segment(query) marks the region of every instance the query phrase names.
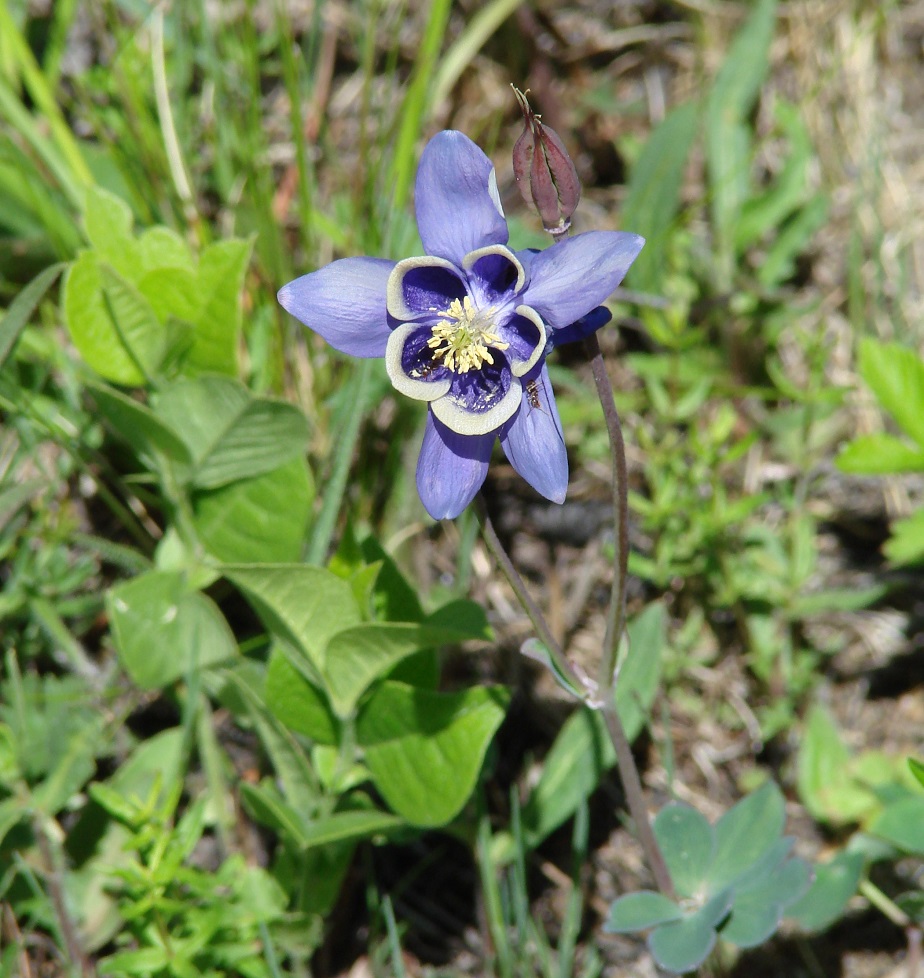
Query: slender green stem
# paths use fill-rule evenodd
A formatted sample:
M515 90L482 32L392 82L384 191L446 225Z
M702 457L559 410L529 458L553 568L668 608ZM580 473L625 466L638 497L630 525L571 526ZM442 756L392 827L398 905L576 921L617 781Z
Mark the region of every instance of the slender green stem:
M858 891L890 921L900 927L906 928L912 925L912 919L898 906L878 887L868 879L864 879L859 884Z
M361 431L368 390L372 375L372 360L362 360L350 383L350 410L338 435L331 475L325 491L323 504L314 527L306 558L309 564L320 564L326 558L329 545L335 531L338 515L341 510L355 448Z
M484 498L479 495L481 521L483 534L486 544L498 563L541 640L546 647L555 665L567 679L575 689L587 689L587 683L576 671L554 637L540 609L532 598L498 536L488 513Z

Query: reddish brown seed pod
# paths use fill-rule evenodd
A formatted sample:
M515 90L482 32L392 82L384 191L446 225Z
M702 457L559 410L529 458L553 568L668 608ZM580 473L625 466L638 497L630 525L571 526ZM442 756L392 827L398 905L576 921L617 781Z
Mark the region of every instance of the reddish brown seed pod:
M581 184L575 166L557 133L541 123L541 117L533 112L525 93L511 86L523 113L525 128L515 145L513 153L514 173L524 201L535 206L546 230L554 236L564 234L570 228L571 217L581 197Z

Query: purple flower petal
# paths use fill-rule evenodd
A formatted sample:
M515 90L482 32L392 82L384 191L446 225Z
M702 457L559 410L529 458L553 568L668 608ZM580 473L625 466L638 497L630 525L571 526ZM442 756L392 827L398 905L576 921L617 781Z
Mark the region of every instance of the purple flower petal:
M321 336L335 348L347 354L363 358L384 356L390 332L386 307L386 286L396 262L363 256L342 259L288 283L278 291L278 301L292 315Z
M520 403L521 382L512 376L510 368L503 354L494 350L494 365L485 364L481 369L453 375L451 388L445 396L432 401L431 408L437 419L454 432L467 436L482 435L497 431L516 411Z
M450 263L442 259L427 256L404 259L396 264L387 284L387 307L390 314L401 322L413 319L433 321L439 312L447 310L454 299L462 300L468 293L458 270Z
M509 343L509 347L505 352L514 376L521 377L530 372L545 352L547 341L547 331L541 317L533 309L523 305L518 305L513 314L503 327L499 327L496 332L502 341Z
M605 306L598 306L585 316L565 327L548 331L550 332L546 354L554 348L567 343L574 342L584 339L591 335L612 319L612 314Z
M427 254L444 258L461 267L463 260L468 253L489 245L507 244L508 231L498 193L493 165L479 147L461 132L446 130L433 137L423 151L417 173L415 189L415 205L419 233Z
M465 436L449 430L429 411L417 468L417 485L419 494L425 508L433 519L452 519L459 515L477 494L485 479L495 437L494 433L484 436Z
M562 241L533 256L529 263L530 283L520 300L535 309L552 328L562 328L575 322L606 300L619 285L644 243L644 239L637 235L623 232L591 231Z
M469 287L478 305L483 306L497 305L505 300L511 301L514 295L522 290L525 284L525 272L517 258L505 246L497 245L481 249L466 256L463 266L468 274Z
M500 434L501 446L513 468L543 496L557 503L562 503L566 495L568 479L568 462L562 429L546 367L543 366L536 377L525 384L520 410Z
M399 392L417 400L430 401L447 395L455 375L451 371L433 361L432 352L426 344L432 333L430 326L413 323L403 323L392 332L387 343L385 358L386 370L393 385Z

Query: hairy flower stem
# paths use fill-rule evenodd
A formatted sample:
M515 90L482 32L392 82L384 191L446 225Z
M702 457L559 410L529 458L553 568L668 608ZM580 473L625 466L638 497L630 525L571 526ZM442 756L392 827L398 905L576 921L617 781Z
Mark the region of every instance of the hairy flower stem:
M613 399L612 388L597 336L593 334L584 341L603 412L610 442L613 471L613 495L615 538L614 572L599 677L598 702L617 757L617 764L636 831L659 890L667 896L675 897L673 885L649 819L640 777L623 724L616 708L615 690L618 649L626 624L626 588L628 573L628 494L625 449L619 416Z
M613 399L610 381L596 335L592 335L585 340L585 348L590 362L595 384L603 411L611 448L613 479L612 491L613 495L615 538L614 572L598 683L602 694L614 687L619 643L625 627L626 588L628 572L628 499L625 449L619 416Z

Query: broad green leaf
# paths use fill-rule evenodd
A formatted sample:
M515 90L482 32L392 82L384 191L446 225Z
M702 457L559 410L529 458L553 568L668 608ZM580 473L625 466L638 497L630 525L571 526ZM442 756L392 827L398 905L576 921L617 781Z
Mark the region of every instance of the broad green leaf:
M863 856L859 853L841 851L828 863L815 866L815 878L807 892L793 905L787 908L786 916L793 919L806 931L822 931L841 917L849 901L856 893L864 863Z
M631 172L621 216L621 224L646 238L646 243L629 272L628 281L632 286L647 291L660 292L670 233L681 203L681 193L687 159L698 128L699 105L693 101L679 106L670 112L651 134Z
M380 564L380 569L375 582L374 597L376 608L376 617L381 620L392 621L416 622L425 617L416 590L409 584L390 555L384 549L376 538L369 536L356 546L357 554L366 564Z
M687 898L703 893L708 871L714 855L715 841L713 828L703 815L688 805L673 802L658 813L653 824L653 829L678 895Z
M132 362L147 380L156 375L163 361L170 339L168 331L161 323L144 297L128 279L123 277L107 264L100 264L99 270L103 296L103 304L112 324L115 333Z
M441 658L439 652L436 648L428 648L412 654L399 662L387 672L386 678L412 686L434 690L439 687L441 669L440 664Z
M680 907L664 895L649 891L640 891L621 896L612 904L608 918L603 927L604 931L610 933L630 933L650 928L660 924L682 919L684 915Z
M710 888L714 893L731 885L748 872L778 842L785 823L785 805L781 792L771 781L756 790L721 816L714 828L716 845L715 856L707 876Z
M199 305L199 291L197 275L189 268L155 267L140 276L136 286L162 324L172 317L187 322L191 326Z
M190 591L183 575L173 571L150 571L111 589L105 598L116 647L124 666L136 684L145 689L159 688L185 676L193 669L203 668L233 659L239 652L226 620L210 598L196 591Z
M126 386L137 386L146 382L145 374L123 340L113 321L103 295L103 285L99 262L94 252L84 252L69 269L64 281L63 302L66 324L75 347L89 366L106 379Z
M310 738L318 743L334 746L339 743L339 723L330 708L324 695L315 687L289 662L281 648L276 647L271 654L265 680L265 695L267 708L278 720L290 729Z
M125 441L132 445L139 454L152 456L158 453L181 465L188 465L191 461L191 455L185 443L173 428L167 424L143 403L103 384L89 383L87 387L103 417Z
M896 343L886 343L870 338L865 338L861 341L859 353L859 371L864 381L872 390L882 407L890 413L901 429L924 449L924 360L913 350Z
M214 371L234 376L238 374L237 352L242 320L241 297L245 274L252 248L252 240L229 239L211 244L200 257L197 273L197 282L200 300L197 315L191 321L194 327L194 341L184 365L184 371L193 374Z
M457 599L449 602L423 620L422 627L429 640L435 644L445 644L476 639L491 641L493 634L483 607L476 602L465 599Z
M362 617L349 584L325 569L304 565L283 565L227 566L222 572L246 593L271 631L300 650L320 675L325 663L325 654L329 640L339 632L361 623Z
M323 673L333 708L340 717L347 717L352 713L359 699L373 681L383 675L400 661L429 644L421 627L415 624L367 622L343 629L331 637L324 655Z
M301 458L295 458L278 468L254 477L236 481L216 489L201 491L193 498L194 524L197 534L208 550L220 560L230 563L278 563L295 562L300 559L315 492L307 462Z
M924 857L924 795L915 794L905 797L887 806L870 825L868 830L872 834L887 841L902 851Z
M908 758L908 765L914 778L924 787L924 763L914 758Z
M883 551L892 564L899 566L917 563L924 560L924 507L910 516L894 522L891 527L892 535L883 547Z
M297 408L284 402L255 397L238 381L220 376L206 376L191 380L181 380L159 395L154 405L155 412L183 436L193 456L194 462L190 479L198 489L212 489L240 479L253 477L276 468L305 451L308 434L306 418Z
M144 270L163 269L191 271L196 265L191 251L183 237L169 227L158 225L145 230L137 239L137 252L140 268Z
M850 753L842 742L836 726L827 712L820 706L816 706L810 711L798 757L797 781L800 798L811 815L820 821L841 825L860 820L876 804L874 795L863 786L855 782L850 773Z
M97 255L122 274L130 276L134 271L137 255L132 231L133 219L131 209L123 199L95 184L87 189L83 214L83 222L87 237Z
M259 823L273 829L292 840L299 848L307 844L306 826L307 816L304 816L282 798L279 792L269 779L265 779L258 786L244 782L240 786L241 799L248 813Z
M541 777L523 807L521 816L526 842L531 848L536 846L576 811L581 802L593 792L603 775L615 762L615 753L599 713L582 706L570 716L559 733L544 762Z
M726 893L713 898L698 911L678 921L663 924L653 930L648 939L648 947L659 966L673 972L682 973L693 970L703 962L716 943L716 926L727 913L731 902L730 894Z
M364 747L366 762L378 790L391 808L414 826L436 826L445 824L457 815L473 791L488 746L504 716L509 696L501 687L476 687L457 693L439 693L385 681L376 690L358 717L356 728L358 742Z
M65 264L59 263L46 268L40 273L24 288L15 297L0 321L0 368L5 363L15 344L45 294L65 268Z
M641 731L648 717L660 681L662 657L667 635L667 619L663 604L653 601L628 624L628 653L620 669L616 691L616 704L629 741L633 741Z
M858 437L846 445L836 458L836 465L844 472L860 474L870 474L910 473L924 471L924 448L908 443L897 437L882 432Z

